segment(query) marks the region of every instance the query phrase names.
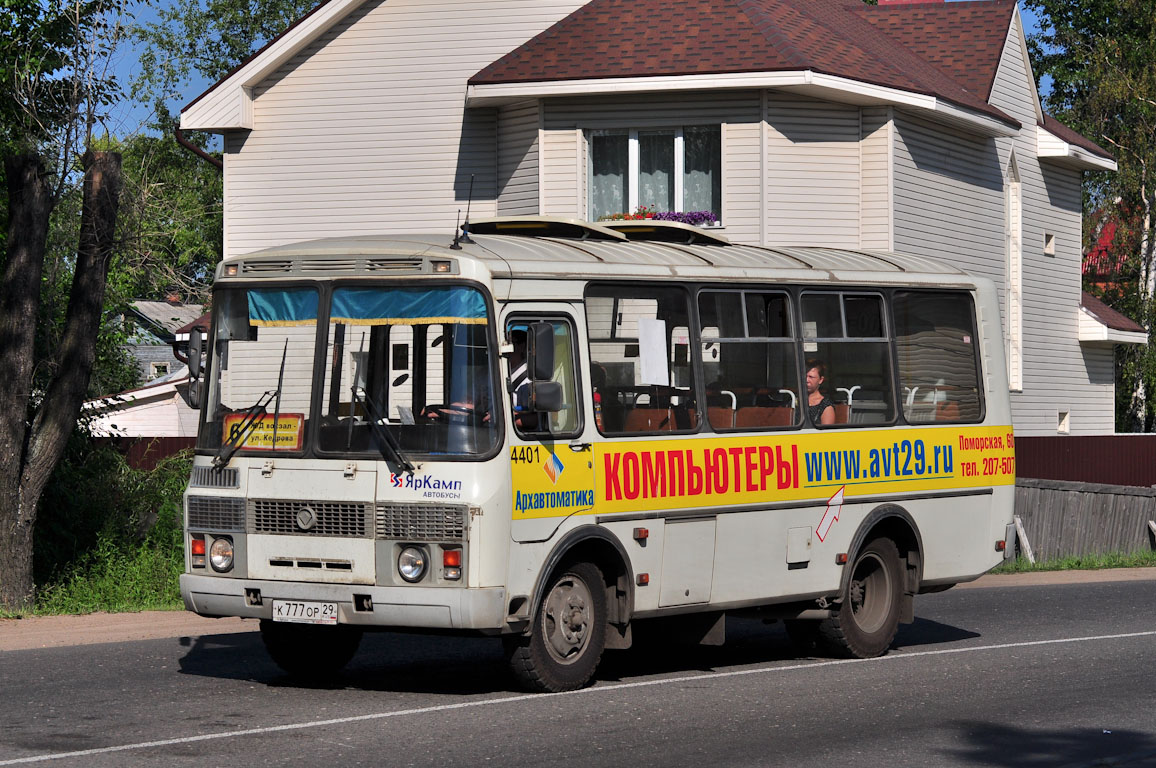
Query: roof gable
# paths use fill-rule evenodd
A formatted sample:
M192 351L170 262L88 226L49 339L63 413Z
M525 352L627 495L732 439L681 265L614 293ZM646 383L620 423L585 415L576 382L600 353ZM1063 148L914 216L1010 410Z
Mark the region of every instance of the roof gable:
M933 96L1018 126L1011 117L987 103L985 93L967 88L947 72L906 45L905 38L919 34L901 30L909 14L922 14L927 5L872 8L856 0L694 0L671 5L661 0L594 0L478 73L469 81L471 85L559 80L806 70ZM998 33L986 32L984 39L999 38L999 48L984 43L974 55L985 58L981 79L993 77L1015 4L1010 0L989 0L977 3L949 3L950 7L982 5L984 13L965 14L968 30L1002 18ZM936 26L936 39L948 40L953 30L952 13L939 11L925 14ZM957 69L965 68L963 48L926 46Z

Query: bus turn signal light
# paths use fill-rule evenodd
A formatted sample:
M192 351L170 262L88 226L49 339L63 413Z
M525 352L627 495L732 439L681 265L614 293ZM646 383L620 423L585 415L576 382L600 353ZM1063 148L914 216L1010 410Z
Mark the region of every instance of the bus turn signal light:
M639 527L633 529L633 538L640 541L648 538L649 532L647 528Z
M837 553L835 560L837 565L845 565L848 561L848 553Z
M649 584L649 573L641 573L637 575L637 586L645 586Z
M199 568L204 568L206 564L206 544L203 536L190 536L190 544L191 566Z
M443 575L446 580L459 580L461 576L462 549L447 549L443 551Z
M1004 552L1006 549L1006 540L999 540L995 542L995 551L1000 552Z

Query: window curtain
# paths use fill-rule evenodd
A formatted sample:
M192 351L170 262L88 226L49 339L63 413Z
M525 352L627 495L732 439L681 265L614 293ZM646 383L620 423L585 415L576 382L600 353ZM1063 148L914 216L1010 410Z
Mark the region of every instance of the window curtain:
M590 137L591 169L590 176L590 207L589 218L595 221L602 217L616 213L625 213L628 202L628 135L623 134L595 134Z
M717 127L693 127L684 129L684 146L683 211L712 211L716 217L721 217L721 130Z
M638 135L639 149L639 191L638 202L640 206L652 207L658 211L674 211L674 135L670 132L648 132L640 131Z

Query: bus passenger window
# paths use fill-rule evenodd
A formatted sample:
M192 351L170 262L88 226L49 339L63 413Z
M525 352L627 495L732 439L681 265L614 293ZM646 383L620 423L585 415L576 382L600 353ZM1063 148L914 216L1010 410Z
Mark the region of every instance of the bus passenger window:
M697 430L699 423L698 398L695 391L694 376L695 362L689 352L689 308L686 292L679 288L636 285L628 286L591 285L587 290L586 307L593 386L596 390L596 418L604 435Z
M897 293L894 300L895 334L904 417L909 423L964 422L981 422L983 413L979 384L974 313L970 296L962 293L922 291Z
M515 349L508 362L512 381L508 383L514 427L521 434L547 434L558 437L575 436L581 432L581 412L577 390L576 350L572 322L567 318L519 317L507 321L506 336ZM561 411L549 413L530 413L527 409L530 385L528 368L525 364L527 334L531 323L547 323L553 328L554 350L554 370L552 380L561 384L564 406Z
M707 419L713 429L755 429L796 426L801 422L800 393L795 344L788 296L784 293L768 292L703 290L698 300L706 398Z
M819 363L827 369L818 390L833 406L836 425L872 425L892 423L895 417L890 358L890 345L882 295L865 293L807 292L802 295L803 347L809 368ZM812 418L812 426L821 426L816 418Z

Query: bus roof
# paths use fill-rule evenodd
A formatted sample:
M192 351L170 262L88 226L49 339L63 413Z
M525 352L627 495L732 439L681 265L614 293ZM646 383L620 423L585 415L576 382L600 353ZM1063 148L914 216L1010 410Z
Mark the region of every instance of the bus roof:
M483 266L494 279L666 279L812 282L817 281L858 282L890 284L937 284L970 285L975 282L957 267L919 256L878 251L812 247L767 247L726 243L725 238L705 238L700 242L672 242L672 228L655 227L654 239L641 239L632 231L630 240L592 236L554 236L550 234L498 234L496 227L478 226L485 234L476 233L471 225L470 240L461 240L457 249L448 235L382 235L323 239L283 245L228 259L229 275L239 277L377 275L433 274L432 261L469 259ZM593 225L591 231L607 231L603 226Z

